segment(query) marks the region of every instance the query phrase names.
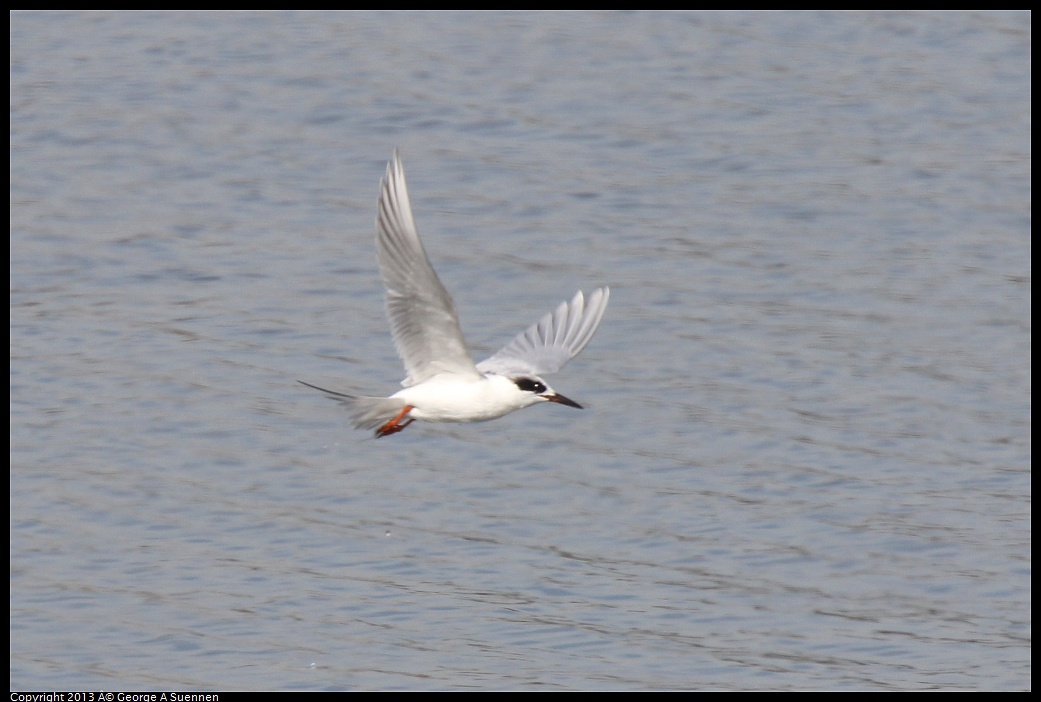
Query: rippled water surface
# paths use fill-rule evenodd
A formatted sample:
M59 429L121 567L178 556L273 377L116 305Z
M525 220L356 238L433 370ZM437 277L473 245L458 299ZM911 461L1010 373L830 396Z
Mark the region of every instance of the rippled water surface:
M1031 685L1031 15L1019 13L190 14L17 12L11 15L10 686L14 689L1029 689ZM480 358L578 289L611 284L612 302L596 339L552 384L587 410L543 405L478 425L420 425L381 441L349 428L342 410L295 380L390 395L403 375L387 330L372 238L377 184L394 147L401 147L420 230Z

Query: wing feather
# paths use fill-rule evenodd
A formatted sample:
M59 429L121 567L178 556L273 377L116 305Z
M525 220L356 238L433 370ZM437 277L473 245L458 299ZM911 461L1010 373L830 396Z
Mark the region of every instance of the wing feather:
M541 375L555 373L579 353L591 340L603 317L609 298L609 288L605 286L593 291L587 301L581 291L577 292L570 302L564 302L516 337L496 353L476 366L478 371L502 374L528 374Z
M386 308L395 345L408 375L402 384L408 386L418 384L440 373L452 373L476 378L478 373L464 340L453 301L434 270L422 244L413 217L402 164L396 149L380 188L376 222L376 245L381 272L386 288Z

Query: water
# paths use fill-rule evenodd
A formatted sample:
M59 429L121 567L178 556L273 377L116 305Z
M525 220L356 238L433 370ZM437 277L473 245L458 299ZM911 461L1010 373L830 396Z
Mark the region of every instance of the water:
M1031 685L1031 139L1029 13L426 13L17 13L11 14L11 689L1029 689ZM394 146L402 149L418 224L479 359L578 289L610 283L613 297L601 330L579 359L551 381L588 410L543 405L483 425L421 425L379 442L347 427L342 410L295 380L389 395L403 375L386 330L372 238L377 184Z

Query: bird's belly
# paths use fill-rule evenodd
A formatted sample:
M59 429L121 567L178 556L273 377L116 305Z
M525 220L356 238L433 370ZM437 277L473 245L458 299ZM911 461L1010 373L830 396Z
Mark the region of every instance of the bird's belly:
M403 389L392 396L401 399L413 407L409 415L413 418L430 422L472 422L485 421L498 418L519 408L510 403L505 402L491 393L485 383L478 381L470 383L453 382L449 383L429 382Z

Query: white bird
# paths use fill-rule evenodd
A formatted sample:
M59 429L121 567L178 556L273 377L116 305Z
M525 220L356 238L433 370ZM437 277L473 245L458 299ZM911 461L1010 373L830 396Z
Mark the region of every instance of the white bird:
M299 381L347 405L356 429L375 429L377 438L400 432L416 419L432 422L475 422L495 419L522 408L549 401L581 409L581 405L554 391L540 376L558 371L587 345L601 321L608 302L609 288L598 288L586 299L581 291L519 335L491 357L476 364L467 349L453 301L434 270L420 240L412 212L401 161L396 149L381 183L376 222L376 245L381 274L386 287L386 308L395 345L407 371L403 389L386 398L349 395Z

